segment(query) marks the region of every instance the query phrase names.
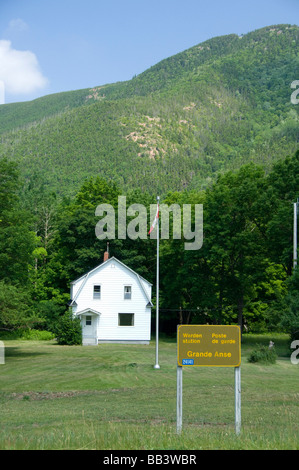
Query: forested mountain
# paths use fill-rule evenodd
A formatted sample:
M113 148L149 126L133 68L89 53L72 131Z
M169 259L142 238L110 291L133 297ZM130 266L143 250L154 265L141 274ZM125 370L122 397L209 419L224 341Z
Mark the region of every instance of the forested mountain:
M138 188L153 193L165 194L170 190L205 189L219 173L237 169L247 162L261 163L268 171L278 158L295 152L299 143L298 106L291 103L291 83L299 77L299 27L290 25L277 25L266 27L243 36L231 35L214 38L162 61L129 81L82 90L52 95L29 102L4 105L0 106L0 130L1 134L0 157L17 162L28 186L42 183L59 195L74 195L86 179L96 175L112 181L124 190Z

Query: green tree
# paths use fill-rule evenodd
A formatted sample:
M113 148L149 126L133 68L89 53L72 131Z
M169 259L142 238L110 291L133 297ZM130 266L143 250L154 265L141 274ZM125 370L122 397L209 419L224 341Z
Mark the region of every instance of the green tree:
M98 219L95 214L96 207L102 203L108 203L114 206L116 205L119 192L114 183L98 178L89 180L85 182L73 201L65 200L60 204L57 217L54 241L55 249L48 260L45 275L49 281L48 288L57 290L62 294L68 291L70 282L96 266L103 261L103 254L107 247L107 240L99 240L96 236L95 229ZM115 241L111 241L112 248Z
M287 274L291 276L293 267L293 204L299 196L299 149L293 156L289 156L277 162L274 166L268 177L268 185L267 198L270 203L268 207L269 220L267 228L268 248L268 252L274 262L282 264Z
M204 256L204 247L198 250L185 250L185 242L183 229L178 240L173 237L173 214L171 210L169 213L169 239L160 241L160 303L161 311L160 315L162 328L169 332L175 332L177 323L190 323L196 320L201 322L206 320L206 315L213 301L213 287L208 265ZM193 209L195 204L204 204L204 192L184 192L168 193L166 197L160 202L167 205L170 210L172 205L178 205L181 215L181 228L183 228L183 204L190 204ZM192 227L194 230L194 209L192 212ZM161 213L161 219L163 218L163 213ZM163 221L161 220L161 229Z
M280 308L280 324L288 333L290 337L290 341L297 340L299 339L299 271L297 268L293 274L288 281L288 292L283 301L279 304Z
M3 281L1 279L0 284L0 329L13 329L26 326L33 326L31 325L38 321L32 310L30 295L27 290L21 288Z
M32 254L36 244L36 239L34 234L30 228L30 220L29 215L21 208L18 193L20 187L20 183L18 171L14 162L10 162L5 159L0 159L0 327L5 328L14 328L30 324L35 319L30 296L30 285L28 272L33 258Z
M36 240L34 234L30 228L29 214L24 211L20 206L18 191L20 184L18 173L15 163L0 158L0 279L10 283L24 285L28 284L28 270L29 266L32 261L32 253L35 247Z
M267 221L264 216L267 207L265 199L266 183L264 172L261 168L254 165L246 165L235 173L230 172L220 177L215 185L207 191L206 202L207 206L205 222L205 242L207 246L209 262L214 273L214 277L218 292L219 309L230 306L234 316L230 316L230 320L236 319L241 328L244 324L244 313L248 304L259 297L260 292L255 287L265 281L270 262L267 258L265 233ZM249 320L248 314L245 320Z

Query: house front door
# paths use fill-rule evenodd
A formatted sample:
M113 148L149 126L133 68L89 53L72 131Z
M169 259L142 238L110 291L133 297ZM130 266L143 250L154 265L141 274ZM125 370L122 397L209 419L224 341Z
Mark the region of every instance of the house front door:
M89 314L87 314L83 316L82 321L83 325L82 326L82 335L83 345L93 345L97 344L96 330L96 326L97 318L96 316Z

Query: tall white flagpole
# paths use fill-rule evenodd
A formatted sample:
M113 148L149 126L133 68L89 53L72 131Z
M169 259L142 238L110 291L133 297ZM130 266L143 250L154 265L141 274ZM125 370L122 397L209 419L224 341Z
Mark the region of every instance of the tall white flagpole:
M154 367L154 369L160 369L159 360L158 361L159 347L159 217L158 215L157 222L157 261L156 282L156 359ZM159 200L160 200L159 196L157 196L157 208L159 205Z

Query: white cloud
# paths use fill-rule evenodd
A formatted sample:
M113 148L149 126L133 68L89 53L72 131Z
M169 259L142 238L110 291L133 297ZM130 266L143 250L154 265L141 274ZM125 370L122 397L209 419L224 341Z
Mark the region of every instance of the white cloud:
M0 40L0 80L4 85L6 94L7 93L18 95L26 95L37 91L45 87L47 83L47 79L43 75L40 69L37 58L33 52L29 51L22 51L13 49L9 40Z
M15 32L15 31L19 32L23 32L28 30L29 28L26 22L20 18L15 18L17 19L13 19L9 22L8 29L9 32Z

